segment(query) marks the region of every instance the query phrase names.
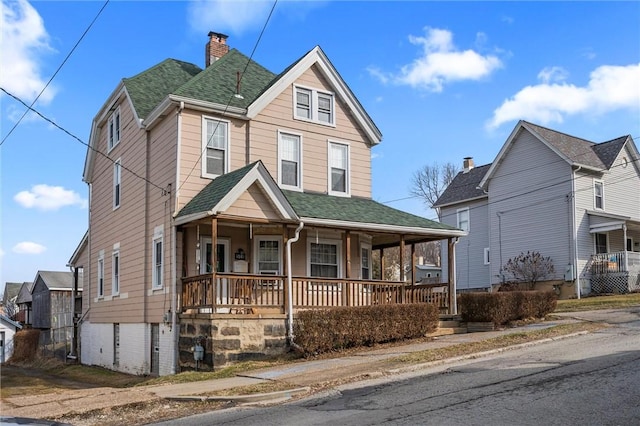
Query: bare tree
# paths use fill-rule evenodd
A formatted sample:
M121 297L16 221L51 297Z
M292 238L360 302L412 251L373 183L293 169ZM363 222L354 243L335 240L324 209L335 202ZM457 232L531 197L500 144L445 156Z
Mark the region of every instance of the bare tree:
M447 187L455 177L459 171L457 166L450 162L442 164L436 163L430 165L426 165L421 169L414 173L412 181L411 194L420 197L428 208L433 208L435 203Z

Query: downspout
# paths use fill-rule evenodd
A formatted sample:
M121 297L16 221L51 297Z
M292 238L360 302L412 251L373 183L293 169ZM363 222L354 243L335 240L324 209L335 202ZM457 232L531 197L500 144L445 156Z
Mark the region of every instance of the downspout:
M574 280L576 288L576 295L577 299L581 299L581 283L578 272L578 264L577 266L578 258L577 228L576 219L576 196L575 183L576 173L583 167L578 165L578 168L573 171L572 188L572 227L573 237L574 253L573 266Z
M173 346L171 368L171 374L176 374L178 369L179 357L179 334L177 324L178 320L177 313L177 262L176 258L177 248L176 249L177 231L174 219L173 213L169 214L172 223L171 230L171 277L172 284L171 315L171 329L173 341ZM177 113L177 119L176 174L176 184L174 193L169 195L175 197L173 212L177 212L178 202L178 197L180 173L181 134L182 120L181 114L184 108L184 102L181 101Z
M455 237L453 241L452 259L449 260L453 263L453 276L454 276L452 292L452 304L453 302L452 311L452 315L457 315L457 285L456 254L456 245L459 241L459 237Z
M287 309L287 320L288 338L290 346L294 347L293 322L292 278L291 245L299 240L300 233L304 226L304 222L300 221L298 226L295 231L295 235L292 239L288 239L286 243L287 259L287 290L288 294Z

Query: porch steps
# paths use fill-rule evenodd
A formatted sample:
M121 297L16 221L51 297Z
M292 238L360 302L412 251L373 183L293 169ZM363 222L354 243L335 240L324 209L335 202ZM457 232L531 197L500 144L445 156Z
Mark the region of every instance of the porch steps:
M460 318L458 316L448 315L441 315L438 327L434 332L427 334L428 337L435 337L447 335L458 334L462 334L467 333L467 327L462 325Z

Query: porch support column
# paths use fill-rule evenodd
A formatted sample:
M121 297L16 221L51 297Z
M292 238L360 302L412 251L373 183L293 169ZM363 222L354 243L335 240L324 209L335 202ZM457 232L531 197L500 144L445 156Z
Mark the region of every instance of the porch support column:
M417 282L416 277L416 255L415 244L411 244L411 280L412 280L411 284L413 285Z
M211 282L212 288L211 294L212 312L215 313L216 309L217 288L216 281L217 257L217 218L212 216L211 227L211 242L212 246L211 253L211 274L212 278Z
M399 260L400 276L400 280L402 283L402 290L400 300L401 303L404 303L405 299L405 288L406 284L405 282L406 278L404 261L405 251L405 244L404 235L400 235L399 254Z
M289 306L289 299L291 296L289 293L289 289L285 282L283 282L283 292L284 296L283 301L283 312L287 313L287 306ZM288 229L287 224L283 224L282 228L283 248L287 247L288 235ZM283 268L283 276L288 270L287 256L284 249L282 254L283 258L282 260ZM253 256L257 256L256 252Z
M345 278L349 281L351 277L351 235L349 229L345 233L345 266L346 264ZM350 293L350 285L347 283L341 287L343 288L343 299L345 302L346 306L351 306Z
M382 247L380 250L380 278L381 280L385 280L385 267L384 254L384 250Z
M623 238L624 258L624 272L629 272L628 258L627 245L627 228L626 223L623 223L622 227L623 231ZM631 279L630 277L629 280Z
M449 314L456 314L457 312L455 292L456 292L455 263L455 258L454 241L452 237L449 237L447 241L448 241L448 282L448 296Z

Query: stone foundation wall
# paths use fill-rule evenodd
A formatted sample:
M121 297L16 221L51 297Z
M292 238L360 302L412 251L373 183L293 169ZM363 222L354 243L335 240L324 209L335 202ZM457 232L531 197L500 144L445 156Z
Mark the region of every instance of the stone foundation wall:
M288 349L286 338L286 316L282 314L260 315L203 314L181 314L180 318L179 359L181 371L196 369L206 371L211 371L240 361L264 359L268 357L286 353ZM193 353L193 346L198 342L204 347L204 359L196 365Z

